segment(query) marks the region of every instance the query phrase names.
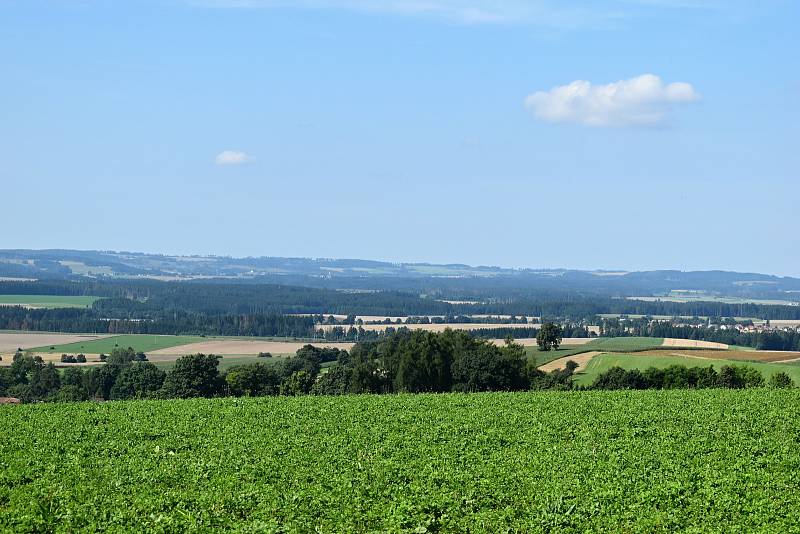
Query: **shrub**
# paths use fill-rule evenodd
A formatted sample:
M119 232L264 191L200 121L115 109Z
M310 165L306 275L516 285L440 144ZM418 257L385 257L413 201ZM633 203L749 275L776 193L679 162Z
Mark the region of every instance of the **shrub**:
M795 384L791 377L785 372L777 372L771 376L768 383L769 387L776 388L791 388L795 387Z

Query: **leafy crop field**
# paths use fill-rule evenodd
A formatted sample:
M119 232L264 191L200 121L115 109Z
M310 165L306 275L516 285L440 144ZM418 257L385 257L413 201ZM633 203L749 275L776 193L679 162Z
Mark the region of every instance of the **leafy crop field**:
M177 336L134 334L108 337L100 339L59 345L39 347L30 349L34 352L49 353L66 353L75 354L79 353L94 354L109 353L116 347L124 348L131 347L135 350L145 352L203 341L209 339L198 336Z
M643 371L649 367L664 368L674 365L682 365L686 367L704 367L713 366L718 372L723 365L732 365L752 367L762 373L766 381L776 372L785 372L794 380L796 384L800 384L800 366L746 361L725 360L726 351L719 351L720 359L713 359L700 357L673 355L668 353L658 354L625 353L603 354L594 357L588 363L586 369L576 375L576 383L582 385L590 385L598 375L614 367L620 367L627 370L638 369Z
M655 531L786 532L800 530L800 447L800 390L757 389L491 394L407 395L121 402L0 406L0 531L62 531L92 530L172 532L226 530L269 532L540 532L557 530L650 532Z
M0 305L17 305L36 308L88 308L100 297L88 296L64 296L42 295L0 295Z

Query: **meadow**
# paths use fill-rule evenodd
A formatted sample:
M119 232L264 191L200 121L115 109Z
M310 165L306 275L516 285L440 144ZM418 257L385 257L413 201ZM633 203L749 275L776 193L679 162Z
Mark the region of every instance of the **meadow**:
M200 336L178 336L133 334L107 337L99 339L31 348L32 352L48 354L59 354L63 353L72 354L84 353L89 354L108 354L115 348L126 348L130 347L137 351L146 352L199 342L208 339Z
M9 306L16 305L33 308L89 308L100 297L90 296L69 296L47 295L6 295L0 295L0 306L6 305Z
M186 532L233 530L248 532L550 532L756 531L783 532L800 530L800 479L795 475L800 467L800 390L728 390L410 395L151 401L0 406L0 531L66 532L84 530Z

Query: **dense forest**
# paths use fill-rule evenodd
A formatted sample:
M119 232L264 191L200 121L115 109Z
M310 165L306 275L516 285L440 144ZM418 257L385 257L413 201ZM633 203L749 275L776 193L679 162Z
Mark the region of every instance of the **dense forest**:
M175 310L213 315L231 314L294 313L357 315L384 315L388 316L501 314L559 319L578 322L603 314L733 317L751 317L761 319L800 319L800 306L752 304L730 304L715 302L650 302L562 291L544 291L533 294L524 292L513 298L489 298L479 303L450 303L403 291L375 291L353 292L306 287L234 282L159 282L150 280L122 281L56 281L18 282L0 281L0 294L73 295L89 295L104 297L93 306L106 317L146 319L149 315Z

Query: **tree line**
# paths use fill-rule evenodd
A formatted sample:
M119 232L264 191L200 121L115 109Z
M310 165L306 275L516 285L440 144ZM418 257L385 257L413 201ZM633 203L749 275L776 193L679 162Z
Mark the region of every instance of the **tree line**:
M752 304L733 304L707 301L689 302L652 302L625 299L623 294L613 296L564 291L548 291L534 292L512 291L507 298L498 298L492 293L479 293L470 297L481 302L453 304L432 298L423 298L421 294L437 294L436 288L429 287L416 290L343 291L311 287L229 281L166 282L150 280L92 280L88 281L40 281L34 282L0 281L0 294L96 295L103 298L93 305L110 318L146 318L148 314L168 310L181 310L209 315L242 314L291 314L295 313L398 316L499 314L520 316L532 316L578 323L594 319L601 314L734 317L754 317L762 319L800 319L800 306Z
M314 323L311 317L265 313L214 315L178 310L152 311L144 318L114 318L97 309L60 308L56 309L32 309L16 306L0 307L0 329L84 333L192 335L260 336L294 337L307 338L314 336Z
M744 366L722 366L718 373L713 367L691 368L675 365L665 369L625 370L617 367L599 375L589 387L577 387L574 383L576 362L568 361L563 368L547 373L536 368L535 359L527 358L523 347L509 340L501 346L472 337L462 331L430 332L415 331L399 333L381 341L356 344L351 351L305 345L293 357L278 359L264 353L262 360L219 371L220 356L197 354L179 358L170 371L164 371L131 349L115 349L106 359L105 365L89 367L70 366L61 372L53 363L43 363L42 358L18 352L10 367L0 368L0 396L14 397L26 402L61 402L95 400L154 399L237 396L377 394L595 389L656 389L703 388L795 387L786 373L776 373L767 382L757 370Z
M664 369L651 367L643 371L636 369L628 370L618 367L614 367L596 377L589 389L613 390L626 389L632 390L653 389L693 389L718 388L739 389L768 386L776 388L789 388L795 385L790 376L784 372L774 373L766 383L760 371L747 366L723 365L718 372L711 366L690 368L680 365L672 365Z
M332 348L303 347L291 358L272 358L266 353L261 361L232 367L221 373L218 368L220 356L199 354L179 358L171 370L165 372L131 349L115 349L100 366L85 367L71 366L61 371L52 363L45 363L40 357L17 352L10 367L0 368L0 396L16 397L26 402L49 401L116 400L154 398L158 399L228 396L300 395L307 394L329 395L362 393L516 391L531 389L570 389L572 371L560 371L548 374L538 370L526 357L524 348L508 340L504 346L473 338L465 332L448 331L444 333L414 331L399 333L381 341L356 344L350 352Z

